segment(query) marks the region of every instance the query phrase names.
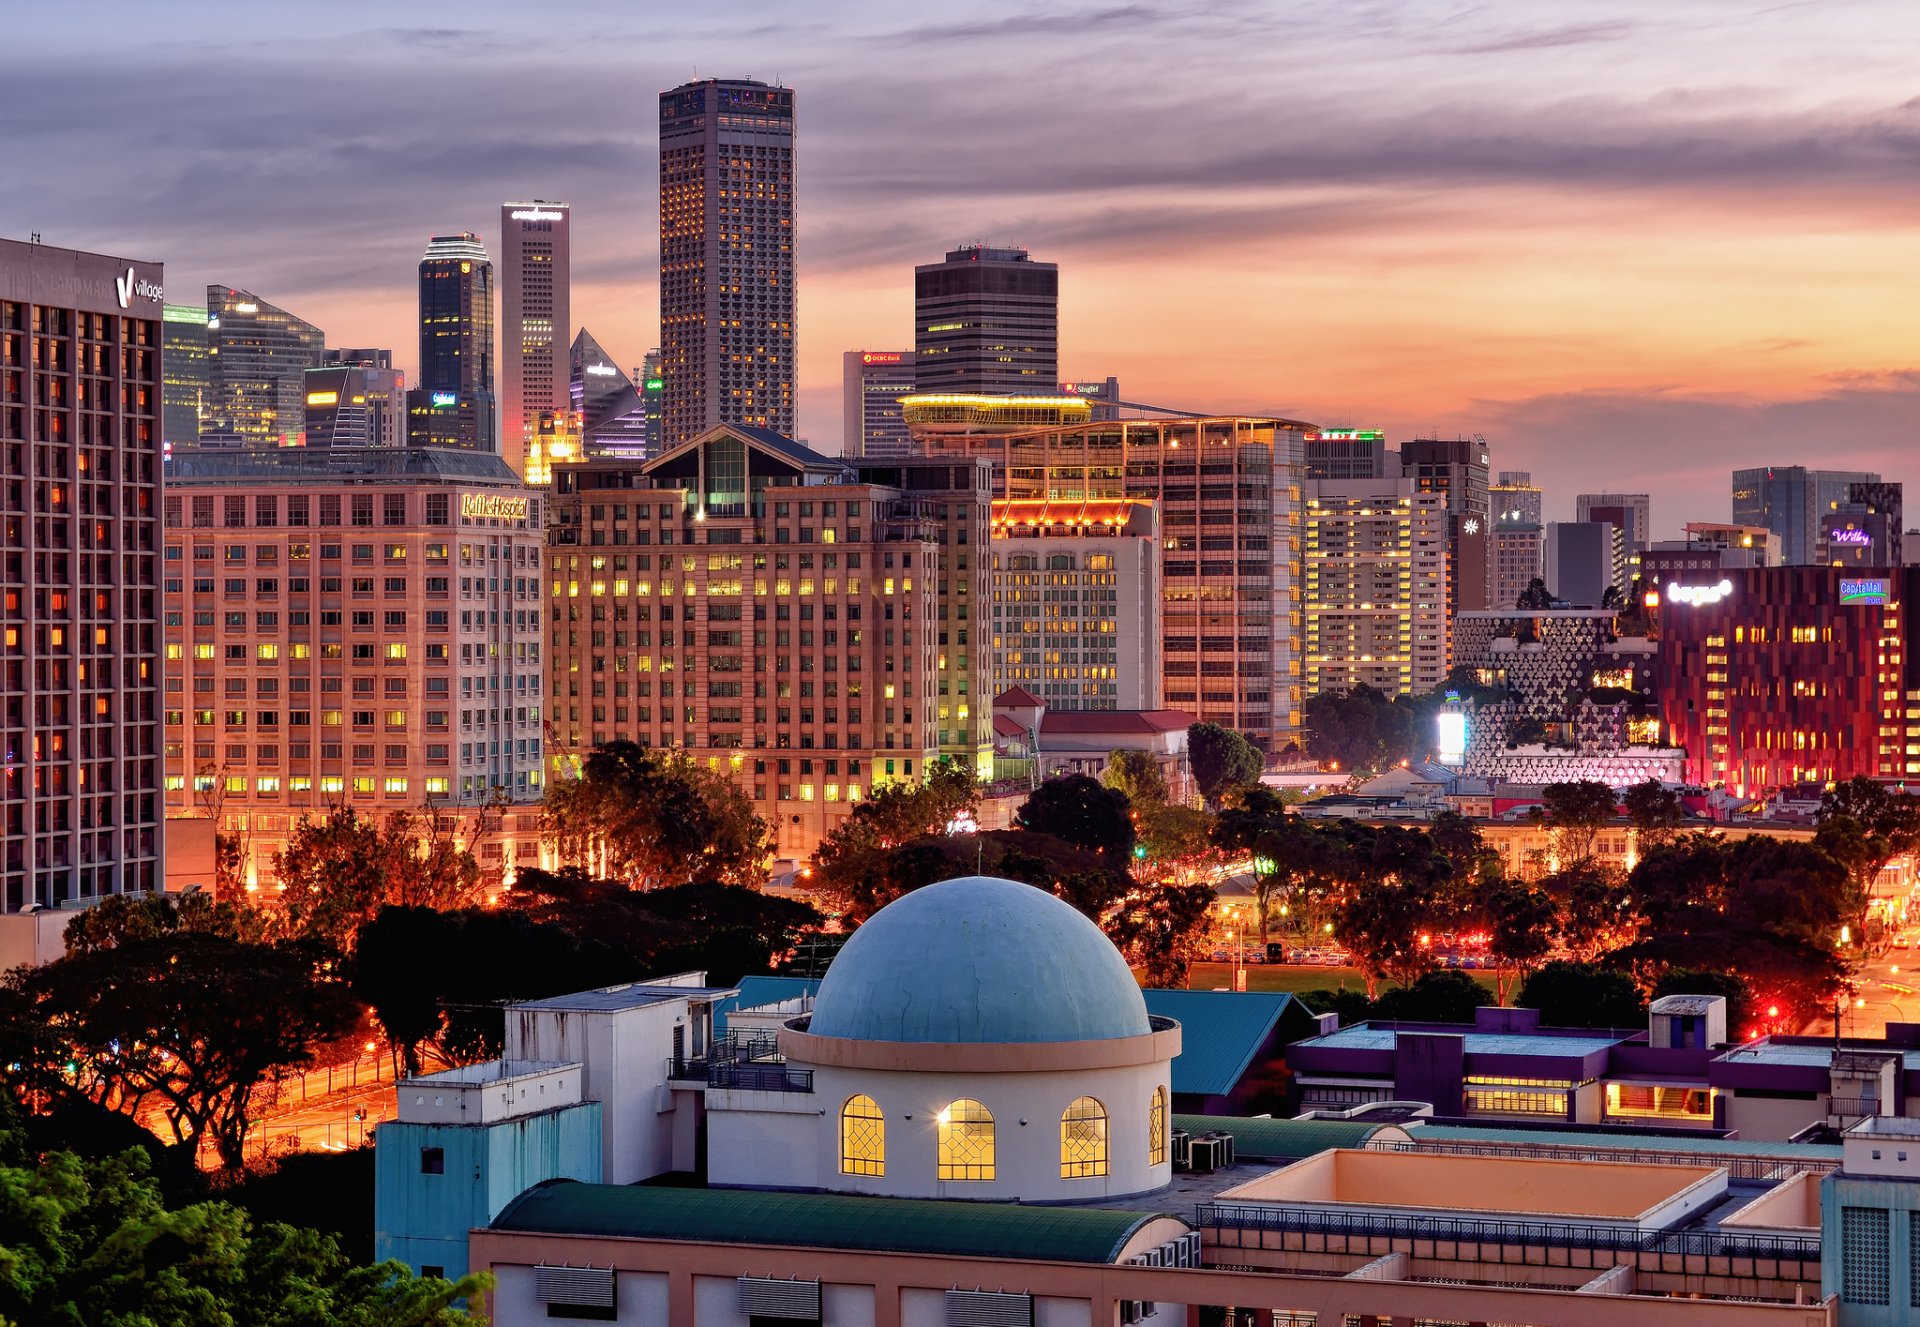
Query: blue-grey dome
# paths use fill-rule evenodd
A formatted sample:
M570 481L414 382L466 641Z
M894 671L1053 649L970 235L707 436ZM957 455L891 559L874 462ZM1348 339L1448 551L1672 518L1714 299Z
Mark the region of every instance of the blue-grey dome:
M850 937L821 981L808 1031L819 1036L876 1041L954 1043L1024 1043L1096 1040L1146 1035L1150 1030L1143 994L1119 951L1091 920L1041 888L1004 879L976 876L941 882L910 892L880 910Z

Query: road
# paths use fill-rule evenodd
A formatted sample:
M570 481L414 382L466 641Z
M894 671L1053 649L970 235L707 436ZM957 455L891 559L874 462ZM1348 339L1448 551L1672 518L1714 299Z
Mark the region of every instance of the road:
M1846 1037L1877 1038L1884 1036L1888 1022L1920 1022L1920 949L1894 950L1863 963L1854 980L1855 992L1852 1007L1841 1010L1841 1031ZM1804 1031L1809 1035L1833 1035L1833 1022L1831 1014L1815 1019Z
M356 1062L313 1069L282 1081L277 1098L260 1109L249 1128L248 1161L282 1151L344 1150L370 1140L374 1125L397 1115L392 1063L383 1048L362 1055ZM143 1113L139 1121L161 1138L172 1138L162 1112L156 1108ZM218 1168L218 1159L210 1143L200 1157L203 1168Z

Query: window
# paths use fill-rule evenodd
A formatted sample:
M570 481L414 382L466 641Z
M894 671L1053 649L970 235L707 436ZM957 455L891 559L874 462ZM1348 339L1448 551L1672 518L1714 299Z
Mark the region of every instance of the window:
M1888 1305L1890 1300L1890 1215L1887 1209L1846 1206L1842 1208L1842 1237L1841 1242L1842 1280L1841 1295L1843 1302L1866 1305Z
M995 1178L995 1125L991 1113L978 1101L963 1098L953 1102L938 1114L938 1180L991 1180Z
M884 1176L884 1117L873 1098L863 1095L854 1095L847 1100L841 1111L841 1149L840 1172L844 1174Z
M1149 1164L1155 1166L1163 1164L1167 1161L1167 1133L1166 1092L1164 1086L1156 1086L1150 1101L1148 1120L1149 1132Z
M1081 1097L1072 1102L1061 1117L1060 1160L1062 1178L1102 1177L1108 1173L1108 1118L1104 1106L1093 1097Z
M421 1152L421 1173L437 1175L445 1173L444 1150L438 1147L422 1147Z

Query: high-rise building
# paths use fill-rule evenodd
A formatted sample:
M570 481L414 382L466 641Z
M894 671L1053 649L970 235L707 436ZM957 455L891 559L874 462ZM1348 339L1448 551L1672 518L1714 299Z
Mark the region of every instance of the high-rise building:
M571 411L580 419L583 453L588 458L643 460L649 455L648 428L644 399L633 381L584 327L576 336L570 350L569 388Z
M1827 565L1861 568L1880 568L1904 566L1905 554L1903 535L1903 485L1897 482L1849 484L1846 498L1835 511L1823 514L1820 523L1821 560Z
M163 316L163 359L164 389L162 439L164 450L197 445L209 390L209 354L208 311L205 306L166 304Z
M257 883L299 816L343 804L364 813L539 799L543 775L543 495L529 492L497 456L465 450L407 447L176 456L169 466L166 501L167 802L176 813L213 808L244 845ZM537 852L538 830L526 826L524 848Z
M1784 565L1816 564L1820 561L1819 533L1821 517L1836 510L1847 500L1849 484L1878 484L1882 478L1877 473L1812 469L1802 466L1766 466L1733 471L1732 478L1732 522L1737 525L1764 527L1780 535Z
M247 291L213 284L207 291L208 391L200 428L200 445L228 447L302 446L305 422L304 373L320 361L324 339L321 329Z
M1638 573L1642 555L1652 542L1650 520L1650 494L1601 493L1597 494L1580 494L1576 496L1576 520L1581 521L1605 521L1621 531L1625 554L1628 582Z
M1386 477L1388 473L1384 432L1380 430L1350 429L1323 429L1307 437L1304 444L1304 477L1314 480L1374 479Z
M903 417L899 399L915 391L912 351L848 351L843 353L843 453L849 457L893 457L911 455L914 447Z
M1608 522L1549 522L1546 527L1545 550L1545 580L1557 600L1572 608L1597 609L1609 606L1609 590L1623 595L1626 589L1627 567L1623 532Z
M795 436L797 384L795 249L795 102L793 90L750 80L709 79L660 94L661 325L665 448L678 446L718 423L735 423Z
M418 385L409 395L412 445L499 452L494 375L494 270L483 244L473 232L432 237L419 267L420 368Z
M1485 440L1477 436L1470 439L1424 439L1407 442L1401 449L1402 473L1414 482L1416 491L1444 493L1448 510L1449 574L1451 612L1485 610L1492 587L1489 548L1490 507L1489 456Z
M1091 417L1095 420L1110 420L1118 418L1122 402L1119 382L1116 376L1110 375L1103 378L1083 378L1059 383L1056 389L1060 395L1077 396L1092 402Z
M941 694L942 658L962 651L957 636L942 645L940 632L964 630L967 618L940 610L947 595L960 607L957 584L939 575L940 535L957 536L944 500L862 480L844 464L762 430L724 424L643 464L588 461L557 472L546 575L567 591L553 599L551 667L555 773L563 777L593 744L617 738L681 749L733 776L774 829L778 854L804 858L875 786L921 780L942 753L939 711L949 706L986 757L990 696ZM974 515L960 519L981 535L969 543L968 585L984 569L986 506L983 473ZM972 656L985 677L985 647Z
M1161 513L1161 618L1165 705L1234 728L1275 752L1298 733L1302 719L1301 498L1301 446L1311 424L1270 418L1230 417L1089 421L1089 404L1075 398L959 398L937 394L907 398L902 405L918 445L932 456L978 456L992 461L995 499L1065 503L1130 498L1155 501Z
M1058 382L1058 266L1033 261L1027 250L975 244L949 251L942 262L915 267L915 385L921 393L944 393L1045 395L1056 391Z
M308 447L397 447L406 445L408 421L404 375L392 367L391 352L383 350L327 351L322 364L305 372L305 431Z
M501 205L499 386L502 456L517 474L528 474L527 448L541 430L541 417L564 414L569 408L568 341L570 333L570 204L540 200Z
M647 455L659 455L664 449L665 427L664 404L664 380L662 368L662 351L657 347L646 353L634 379L645 407Z
M1446 495L1416 490L1411 479L1306 480L1303 559L1304 689L1308 696L1367 685L1391 695L1430 691L1445 680L1449 664L1448 556Z
M0 518L0 848L0 898L7 912L68 906L108 895L160 888L162 774L159 546L162 410L163 274L162 265L0 239L0 489L7 514Z
M1532 483L1530 472L1502 471L1489 490L1489 503L1492 510L1492 530L1489 545L1491 607L1496 611L1512 610L1533 579L1544 577L1544 540L1543 491Z

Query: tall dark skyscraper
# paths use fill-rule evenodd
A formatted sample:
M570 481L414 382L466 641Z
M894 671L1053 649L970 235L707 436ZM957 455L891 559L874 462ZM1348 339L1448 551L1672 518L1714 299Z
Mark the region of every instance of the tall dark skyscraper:
M490 452L499 451L494 388L494 272L485 247L474 233L432 237L420 265L420 371L417 389L409 394L411 445L459 447Z
M1809 565L1821 561L1821 518L1836 511L1848 500L1850 485L1879 483L1881 476L1870 472L1813 469L1795 465L1760 467L1736 470L1732 473L1732 519L1735 524L1767 528L1781 537L1783 565Z
M302 445L305 429L304 372L319 363L325 338L319 328L245 290L213 284L207 291L208 390L200 427L201 445L246 447Z
M794 92L752 80L704 80L660 95L661 318L665 446L673 447L718 423L764 427L784 436L795 436L797 379L794 220Z
M0 901L10 913L35 904L54 909L116 893L157 890L161 886L162 746L159 624L163 281L161 265L12 241L0 241L0 493L8 494L0 527Z
M1425 439L1409 441L1401 449L1402 473L1414 482L1415 493L1445 493L1447 500L1448 575L1452 613L1486 610L1493 580L1489 546L1491 529L1489 453L1485 441L1477 435L1470 439Z
M1032 261L1026 250L975 245L952 250L942 262L915 268L915 388L920 392L1054 394L1058 384L1058 265Z

